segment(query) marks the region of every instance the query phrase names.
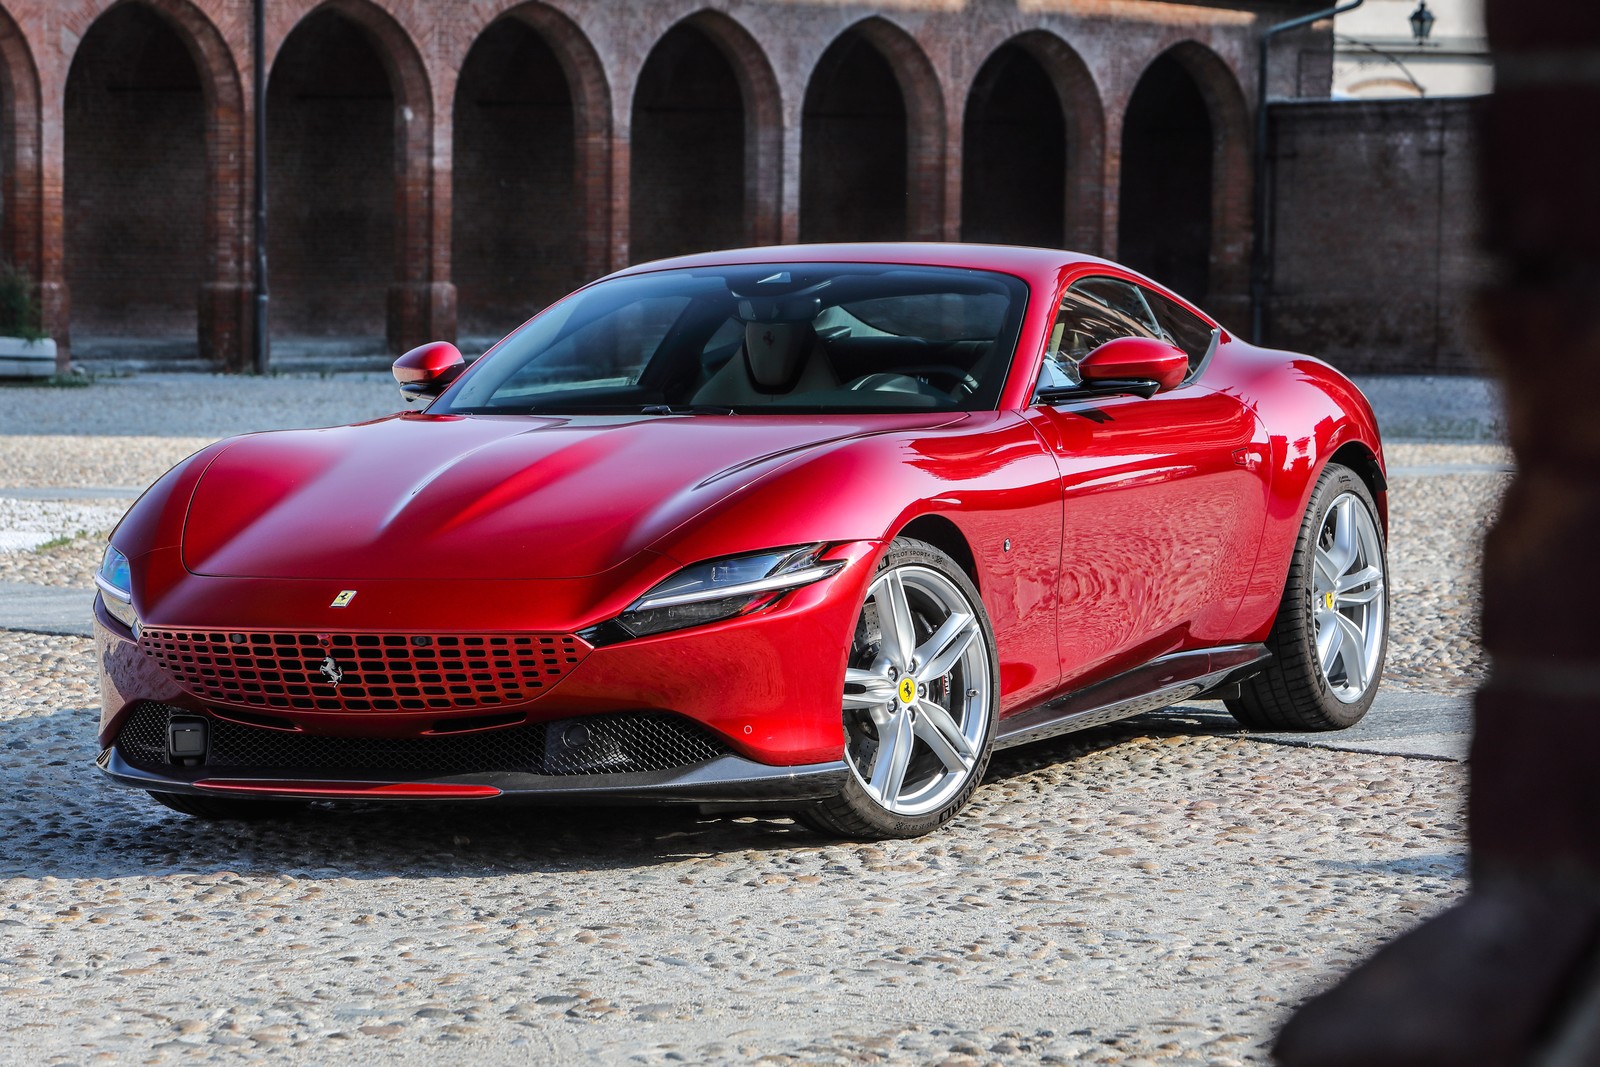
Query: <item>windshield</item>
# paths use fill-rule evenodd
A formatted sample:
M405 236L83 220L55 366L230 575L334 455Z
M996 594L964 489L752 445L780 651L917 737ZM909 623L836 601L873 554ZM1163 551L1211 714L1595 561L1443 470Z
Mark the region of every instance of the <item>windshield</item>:
M608 280L575 294L532 319L474 367L429 410L446 413L809 413L926 410L978 410L995 406L1011 360L1026 301L1026 284L1011 276L987 271L890 264L758 264L669 270Z

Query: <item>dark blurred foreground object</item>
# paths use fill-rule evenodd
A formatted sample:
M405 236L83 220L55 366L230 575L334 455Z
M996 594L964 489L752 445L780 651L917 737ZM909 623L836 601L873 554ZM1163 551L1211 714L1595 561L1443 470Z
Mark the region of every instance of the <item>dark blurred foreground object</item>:
M1274 1050L1280 1064L1293 1067L1600 1067L1600 578L1600 420L1594 398L1600 374L1600 4L1589 0L1487 0L1487 17L1497 85L1486 109L1481 171L1487 242L1500 261L1501 277L1480 299L1481 313L1503 377L1517 474L1485 549L1483 633L1494 675L1477 695L1469 803L1472 892L1462 903L1394 942L1289 1021Z

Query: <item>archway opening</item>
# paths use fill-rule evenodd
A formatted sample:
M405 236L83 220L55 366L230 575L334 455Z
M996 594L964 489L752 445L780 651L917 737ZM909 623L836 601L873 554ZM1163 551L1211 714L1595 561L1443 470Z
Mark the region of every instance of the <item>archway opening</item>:
M198 296L205 272L206 210L206 99L201 76L187 45L167 20L146 5L134 3L114 7L93 24L80 43L67 77L64 118L64 274L70 296L70 326L76 358L197 358Z
M1021 46L1009 43L996 51L980 69L968 98L964 120L962 202L962 240L1057 247L1064 241L1067 162L1066 122L1055 87L1043 65Z
M861 34L852 30L826 49L809 81L803 109L800 237L804 241L899 240L907 237L907 110L904 95L887 57Z
M1119 260L1202 304L1209 294L1212 233L1214 143L1212 117L1199 87L1183 64L1168 54L1154 61L1137 84L1124 119L1118 232Z
M573 93L557 56L546 39L522 21L509 17L493 23L474 44L460 73L454 110L452 274L457 287L459 330L468 345L498 338L583 281L582 219L575 187L575 119Z
M679 24L667 32L652 50L641 73L634 95L631 137L630 218L630 258L636 262L683 253L745 244L745 194L746 188L745 103L736 73L728 59L706 33L691 25Z
M268 171L271 319L273 338L316 337L346 339L363 352L384 352L387 289L395 277L395 97L388 72L363 27L338 12L324 9L306 18L287 38L273 63L268 86Z

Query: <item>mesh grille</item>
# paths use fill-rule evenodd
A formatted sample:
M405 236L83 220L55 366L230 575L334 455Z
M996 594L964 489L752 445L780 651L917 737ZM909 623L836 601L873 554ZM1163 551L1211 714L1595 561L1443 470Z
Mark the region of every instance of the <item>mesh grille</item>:
M626 773L674 769L701 763L729 753L729 748L706 729L676 715L653 713L618 713L451 735L404 738L325 737L289 730L262 728L208 717L209 749L201 768L214 770L366 775L437 776L503 771L559 776ZM128 762L153 769L168 768L167 727L170 714L193 718L196 713L147 701L135 707L118 733L117 746Z
M140 648L164 667L187 692L209 702L269 710L309 710L330 712L441 711L511 704L532 699L570 672L591 650L589 645L572 635L502 634L445 635L431 634L333 634L145 629L140 634Z

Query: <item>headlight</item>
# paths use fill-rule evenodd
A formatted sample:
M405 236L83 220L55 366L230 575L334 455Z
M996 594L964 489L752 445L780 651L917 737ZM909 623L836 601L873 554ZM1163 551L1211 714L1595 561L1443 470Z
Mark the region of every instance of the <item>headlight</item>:
M819 559L827 545L816 544L708 561L685 568L652 589L618 617L617 622L635 638L733 617L753 611L792 589L829 577L844 567L844 561L823 561Z
M126 557L114 547L108 546L99 569L95 576L95 582L108 614L124 624L137 636L139 631L140 623L131 603L131 576L129 563Z

